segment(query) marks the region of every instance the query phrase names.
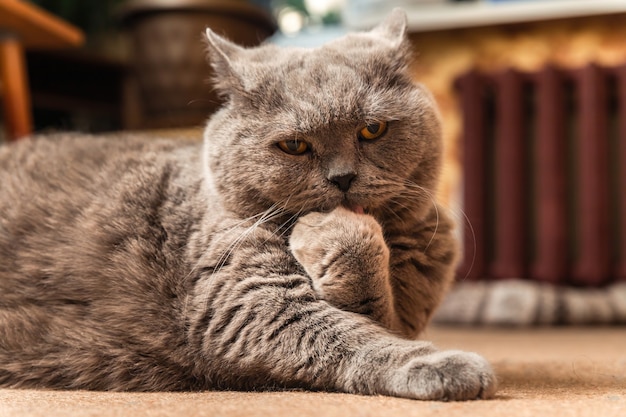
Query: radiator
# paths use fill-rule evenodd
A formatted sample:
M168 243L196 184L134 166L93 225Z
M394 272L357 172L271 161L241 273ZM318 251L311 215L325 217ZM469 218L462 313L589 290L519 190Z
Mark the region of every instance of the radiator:
M519 72L511 69L496 73L469 72L459 78L456 85L463 113L463 208L468 221L463 229L464 259L458 273L459 280L485 280L523 278L567 285L600 286L618 280L626 280L626 67L608 68L591 65L577 70L567 70L551 67L532 73Z

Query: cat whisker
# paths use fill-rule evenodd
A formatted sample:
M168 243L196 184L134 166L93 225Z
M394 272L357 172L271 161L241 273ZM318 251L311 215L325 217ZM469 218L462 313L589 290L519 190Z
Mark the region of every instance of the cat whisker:
M220 272L223 267L225 266L226 262L231 255L239 246L243 242L253 233L256 228L282 214L285 211L275 203L265 211L250 217L243 222L241 222L229 229L232 230L253 219L257 219L252 225L248 227L233 240L225 251L221 254L216 263L213 271L211 274L211 278L216 274ZM209 297L207 296L205 302L206 303L205 308L208 308Z
M460 281L466 281L475 263L477 254L476 249L476 238L474 229L469 219L463 209L459 209L460 214L462 215L463 223L466 223L471 234L472 242L472 248L473 248L471 261L469 266L465 275ZM467 249L465 246L463 249L463 257L465 257L465 252Z
M382 206L383 210L391 216L394 216L399 221L404 222L404 219L400 216L399 216L397 212L387 205L383 205L385 206ZM392 201L393 203L397 203L393 200Z
M472 254L470 264L465 275L461 280L464 281L468 278L471 271L472 270L476 260L476 238L474 229L466 213L460 207L459 210L451 210L449 211L459 224L466 224L472 239ZM408 180L405 183L409 189L417 191L422 194L428 196L435 206L437 208L432 192L425 188ZM427 247L428 248L435 236L434 233ZM436 223L440 222L438 218ZM437 217L439 216L437 211ZM467 251L467 248L463 249Z
M235 229L249 222L264 216L267 212L268 211L272 210L276 207L275 206L271 206L270 208L263 212L262 212L241 220L232 225L231 226L216 230L218 231L216 232L222 232L227 233L231 230Z
M280 215L284 210L278 207L276 203L259 215L261 216L253 216L258 218L255 222L241 233L229 246L218 259L213 274L219 272L235 249L251 234L253 233L256 228L265 223Z
M409 180L404 180L404 186L406 187L404 191L411 191L416 192L416 195L422 197L427 197L421 200L424 201L433 200L433 191L426 188L414 182Z
M435 221L435 228L429 241L423 251L425 254L428 249L434 240L436 236L439 227L440 219L439 209L435 198L432 192L426 188L406 179L404 183L408 190L414 191L418 191L418 194L425 195L431 203L435 211L436 220Z
M430 193L426 190L421 188L416 189L414 188L405 188L399 192L392 198L388 201L392 205L386 204L383 206L388 212L394 214L395 218L402 219L394 210L393 205L403 210L411 210L414 208L414 204L409 204L410 201L423 203L434 203L434 199Z
M436 220L435 229L428 243L424 249L423 251L425 254L432 243L437 233L439 226L440 218L438 205L433 201L433 205L435 209Z
M300 217L302 213L305 210L302 208L295 213L291 216L282 224L281 224L280 228L284 228L281 233L278 237L281 237L291 229L291 228L296 224L292 221ZM283 227L286 225L290 223L293 223L288 227Z
M259 222L269 212L275 209L277 207L273 206L267 210L237 222L233 225L227 228L219 229L219 232L228 235L228 232L237 228L253 220L257 219L253 225L249 227L232 242L225 251L221 254L211 275L213 276L216 273L221 269L232 252L237 248L239 243L255 228L264 221ZM183 280L185 280L198 270L199 267L205 259L201 257L190 270Z
M227 228L219 229L216 232L229 234L228 231L233 230L253 220L263 216L266 212L262 212L257 214L241 220L237 222L233 225ZM194 265L187 274L184 278L184 280L188 279L191 275L197 271L199 267L203 262L204 259L201 257ZM225 259L222 259L224 255L223 253L218 260L217 266L221 263L225 262ZM272 210L271 206L268 210ZM179 250L183 250L186 248L182 248ZM229 250L231 247L229 245ZM216 270L218 269L216 266Z
M277 227L274 231L274 233L275 233L280 230L280 234L277 235L277 237L282 238L293 226L292 222L299 217L302 211L303 210L299 210L299 211L293 214Z

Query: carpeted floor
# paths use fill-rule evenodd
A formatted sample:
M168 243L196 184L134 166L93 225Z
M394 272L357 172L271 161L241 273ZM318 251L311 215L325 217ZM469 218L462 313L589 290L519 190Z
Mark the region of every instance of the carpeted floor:
M550 328L526 330L458 328L432 328L425 336L443 347L477 351L491 360L499 375L500 389L494 400L457 403L423 402L385 397L369 397L332 393L286 392L252 393L223 392L187 393L154 393L150 394L0 390L0 417L111 416L273 416L338 416L380 417L395 416L444 416L448 417L491 416L515 417L520 416L583 416L626 417L626 327L607 328Z

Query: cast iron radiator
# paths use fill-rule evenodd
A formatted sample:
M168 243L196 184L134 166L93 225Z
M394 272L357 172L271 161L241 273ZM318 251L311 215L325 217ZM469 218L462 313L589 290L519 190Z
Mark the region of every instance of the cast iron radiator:
M598 286L626 279L626 67L607 68L592 65L576 70L565 70L550 66L530 74L509 69L498 73L468 72L456 82L463 114L463 208L468 221L463 231L464 260L459 270L459 280L487 280L513 278L525 278L558 284Z

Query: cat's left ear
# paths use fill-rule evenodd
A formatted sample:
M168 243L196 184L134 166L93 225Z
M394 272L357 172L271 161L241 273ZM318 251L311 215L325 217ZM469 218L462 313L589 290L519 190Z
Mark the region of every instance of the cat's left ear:
M236 67L237 63L245 53L245 48L238 45L218 35L210 29L208 27L205 32L210 63L214 70L214 85L222 94L229 94L234 90L240 90L244 89L244 83L241 75Z
M394 8L389 16L388 16L377 26L370 32L372 33L385 38L392 42L393 46L398 46L404 42L406 38L407 26L407 16L405 11L399 8Z

